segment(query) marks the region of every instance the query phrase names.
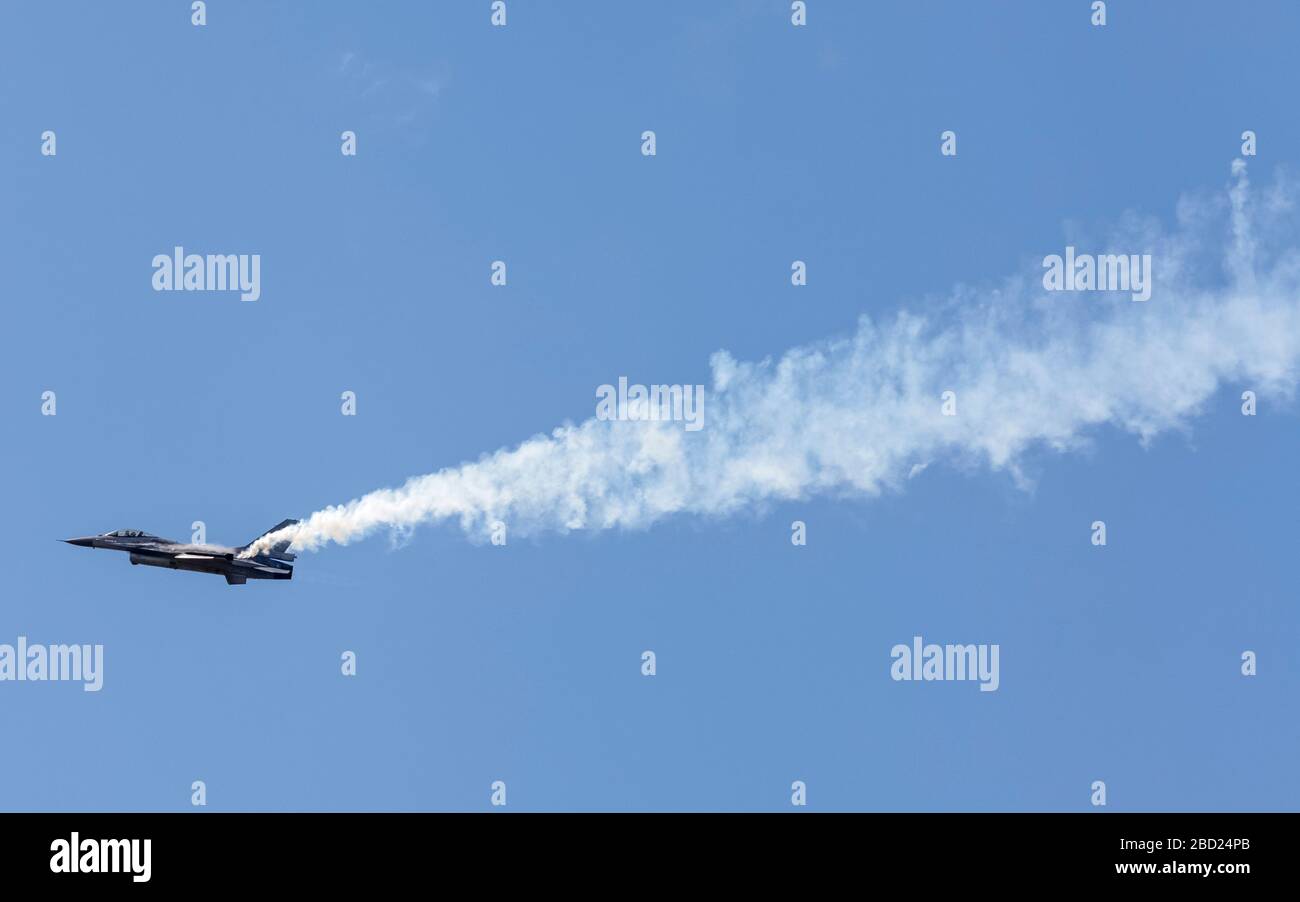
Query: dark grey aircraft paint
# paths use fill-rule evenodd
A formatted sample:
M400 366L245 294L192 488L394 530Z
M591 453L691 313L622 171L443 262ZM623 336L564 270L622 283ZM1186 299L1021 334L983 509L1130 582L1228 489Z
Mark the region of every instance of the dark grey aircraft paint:
M278 542L265 553L246 559L237 557L248 545L236 547L186 544L148 534L138 530L118 530L107 534L63 540L72 545L129 552L131 564L224 575L228 585L243 585L249 579L291 579L296 555L288 552L289 541ZM268 530L262 536L296 524L297 520L287 519Z

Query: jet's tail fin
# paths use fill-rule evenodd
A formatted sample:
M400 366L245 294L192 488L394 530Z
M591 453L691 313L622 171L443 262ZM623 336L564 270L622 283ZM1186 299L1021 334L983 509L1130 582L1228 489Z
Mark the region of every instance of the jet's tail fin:
M282 560L294 560L295 556L287 551L291 544L291 539L285 539L277 542L269 548L267 552ZM257 537L249 545L265 536L279 531L290 526L296 525L301 521L294 519L286 519Z

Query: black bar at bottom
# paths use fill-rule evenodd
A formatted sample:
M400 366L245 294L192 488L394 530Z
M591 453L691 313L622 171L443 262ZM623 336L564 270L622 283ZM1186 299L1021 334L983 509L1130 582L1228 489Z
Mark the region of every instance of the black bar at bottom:
M921 882L924 887L1131 884L1136 888L1208 888L1228 892L1256 879L1288 882L1300 814L860 814L519 814L502 811L482 814L273 814L199 813L129 814L0 814L0 869L7 884L39 882L84 890L116 883L181 889L297 885L372 887L462 876L492 888L524 884L535 891L550 886L639 887L707 882L735 887L803 880L851 880L865 887Z

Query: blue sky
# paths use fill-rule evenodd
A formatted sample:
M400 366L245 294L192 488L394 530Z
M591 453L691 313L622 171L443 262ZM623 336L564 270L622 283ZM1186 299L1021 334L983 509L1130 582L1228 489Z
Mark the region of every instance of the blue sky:
M808 26L791 28L787 2L509 4L509 25L491 28L487 2L359 4L214 2L197 29L185 3L8 4L0 14L0 239L8 281L0 372L6 505L0 642L103 643L105 688L1 682L0 809L189 810L191 781L206 782L209 810L489 810L489 784L506 781L510 810L790 810L790 782L806 781L810 810L1088 810L1092 780L1107 782L1108 810L1295 810L1299 791L1294 567L1296 406L1282 400L1240 417L1239 385L1221 386L1187 427L1149 442L1103 426L1080 453L1029 453L1030 491L1002 471L937 463L899 493L776 501L724 518L677 515L651 527L473 544L453 525L423 527L398 546L383 535L301 556L293 582L228 587L218 578L150 570L53 540L131 526L183 540L200 519L214 542L244 543L274 524L590 417L595 387L618 379L707 384L714 350L757 360L966 286L993 283L1133 209L1169 222L1183 192L1221 189L1245 128L1260 135L1255 180L1300 161L1300 132L1290 87L1300 9L1289 3L1111 3L1107 27L1090 27L1087 2L810 3ZM890 647L912 638L1001 645L1001 688L890 681ZM262 297L151 291L151 259L178 244L199 253L261 253ZM493 259L509 262L509 286L488 285ZM808 261L809 285L790 286L790 260ZM942 130L958 132L958 157L938 154ZM1088 524L1107 521L1108 547L1090 545ZM1258 652L1259 676L1239 674L1242 650ZM339 133L357 132L358 156L340 155ZM58 156L40 156L43 130L57 131ZM639 154L642 130L657 131L657 156ZM793 519L808 523L807 547L790 545ZM340 416L342 391L357 392L358 416ZM340 675L342 651L357 652L358 676ZM40 416L45 390L57 391L58 416ZM657 676L640 675L644 649L657 652Z

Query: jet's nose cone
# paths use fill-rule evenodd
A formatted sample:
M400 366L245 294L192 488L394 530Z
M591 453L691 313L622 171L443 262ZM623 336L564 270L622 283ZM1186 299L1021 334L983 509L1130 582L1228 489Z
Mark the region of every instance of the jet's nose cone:
M93 547L93 537L83 537L81 538L73 538L62 541L76 546L87 547Z

